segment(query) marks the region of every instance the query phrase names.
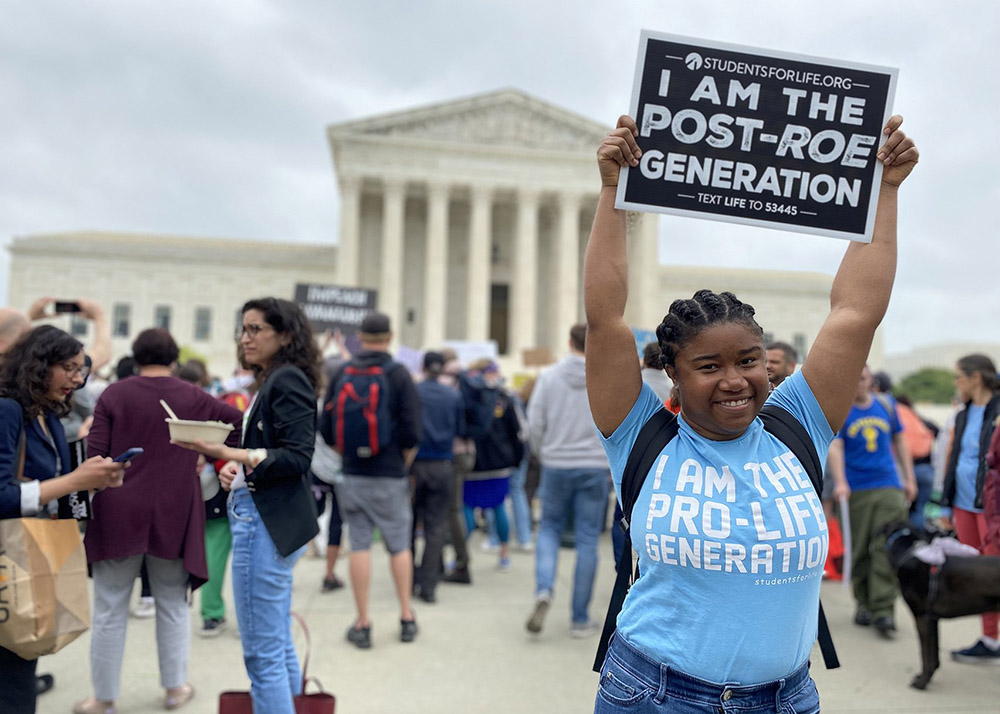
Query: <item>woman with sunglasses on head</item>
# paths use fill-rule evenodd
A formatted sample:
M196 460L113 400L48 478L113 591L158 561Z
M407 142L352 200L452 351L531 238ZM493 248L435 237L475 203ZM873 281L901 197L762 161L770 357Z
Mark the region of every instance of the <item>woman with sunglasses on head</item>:
M92 457L70 472L69 448L59 418L68 412L71 397L84 380L85 359L82 344L63 331L51 326L41 326L25 334L4 356L0 368L0 518L22 518L57 513L54 501L75 492L121 486L125 466L103 457ZM37 660L25 660L5 648L0 648L0 711L11 714L34 713L37 687L35 677Z
M214 459L228 461L219 474L223 487L231 490L228 507L232 536L232 584L246 667L250 677L254 710L271 714L294 714L293 697L301 691L301 673L291 637L291 597L294 566L318 531L316 505L310 488L309 471L315 443L317 386L320 380L320 354L306 317L296 304L271 297L248 301L242 308L242 329L239 341L245 362L252 367L260 386L245 414L241 449L197 443L187 445Z
M808 660L817 632L818 599L826 544L826 524L819 501L803 467L785 445L764 428L758 415L770 393L762 331L751 307L731 294L701 290L688 300L676 300L657 329L662 365L679 390L681 407L677 435L665 445L649 474L636 474L644 483L629 519L641 575L628 591L601 673L595 712L718 712L726 705L801 713L819 711L818 694L808 672ZM803 428L821 459L847 414L876 329L887 307L895 272L897 190L917 161L917 148L899 129L901 118L894 115L885 127L886 143L877 151L883 175L872 243L850 243L832 287L831 310L800 372L785 380L769 398ZM627 291L626 214L614 206L620 167L639 165L638 129L632 117L623 116L597 149L602 188L586 256L584 282L587 323L587 389L594 421L602 434L620 500L623 469L641 428L664 404L642 381L632 333L624 318Z

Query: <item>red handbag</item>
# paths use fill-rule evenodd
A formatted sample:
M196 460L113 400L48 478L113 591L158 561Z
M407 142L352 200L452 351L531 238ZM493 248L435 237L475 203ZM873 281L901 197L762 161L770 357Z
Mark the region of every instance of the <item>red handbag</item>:
M296 714L334 714L335 708L335 696L325 692L319 679L307 677L309 660L311 652L311 640L309 631L303 618L293 611L292 615L300 625L305 636L306 643L305 654L302 669L303 684L302 688L303 693L294 697L294 706ZM243 691L228 691L220 693L219 704L219 714L253 714L253 707L250 693ZM306 688L309 682L314 682L320 692L310 694L306 694Z

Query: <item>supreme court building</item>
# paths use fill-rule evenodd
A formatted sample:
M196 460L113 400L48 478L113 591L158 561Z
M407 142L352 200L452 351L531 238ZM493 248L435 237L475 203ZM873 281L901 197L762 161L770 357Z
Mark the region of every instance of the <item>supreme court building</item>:
M510 89L467 99L333 126L328 131L341 197L340 251L338 257L338 282L377 289L379 309L396 318L397 334L403 345L438 346L444 340L497 341L501 353L517 359L525 349L545 347L561 352L571 325L582 320L582 273L583 255L600 188L594 155L608 127ZM636 214L630 226L630 323L648 325L656 313L655 289L658 269L657 216Z
M600 188L594 153L609 127L515 90L501 91L330 126L328 134L340 196L339 241L304 244L88 231L16 237L11 246L10 305L24 309L38 296L89 297L102 303L112 319L116 357L126 353L138 331L154 325L170 327L177 341L206 356L214 372L225 375L234 365L233 335L239 308L245 300L265 294L293 299L296 283L357 286L378 290L378 308L392 316L397 345L420 349L439 348L444 341L496 341L506 370L520 370L525 349L547 349L556 359L566 353L569 327L583 319L581 278L584 252ZM633 327L654 330L672 301L702 288L731 290L755 307L766 337L788 341L804 356L828 312L831 276L817 273L661 266L658 257L658 214L629 214L629 299L626 319ZM70 327L86 339L86 325L73 323ZM881 362L881 347L876 343L872 361Z

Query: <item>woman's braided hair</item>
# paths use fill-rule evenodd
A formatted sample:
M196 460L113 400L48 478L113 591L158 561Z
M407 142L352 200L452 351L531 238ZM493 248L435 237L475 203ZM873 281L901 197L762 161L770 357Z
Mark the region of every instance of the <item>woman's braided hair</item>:
M675 300L671 305L667 314L656 330L657 338L661 353L660 357L661 367L674 366L677 352L706 327L719 324L734 323L744 325L763 336L762 328L756 323L754 307L742 302L733 294L729 292L716 293L709 290L698 290L691 299Z

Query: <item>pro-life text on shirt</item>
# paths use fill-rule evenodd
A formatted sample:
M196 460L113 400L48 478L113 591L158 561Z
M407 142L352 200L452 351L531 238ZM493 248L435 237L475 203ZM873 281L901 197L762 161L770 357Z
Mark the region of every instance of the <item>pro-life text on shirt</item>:
M738 482L728 465L719 469L690 458L680 464L673 493L664 492L664 473L670 458L665 454L659 458L653 482L653 493L645 525L644 547L648 556L654 562L721 572L757 575L792 575L787 582L806 580L825 562L828 548L827 526L821 503L808 477L792 452L788 451L768 462L744 464L744 479ZM753 533L757 542L748 547L742 543L729 541L734 525L745 533ZM737 494L739 486L747 489L752 481L748 494ZM654 532L654 523L662 519L661 528ZM787 584L757 580L757 584ZM766 502L773 503L773 508L764 508Z

